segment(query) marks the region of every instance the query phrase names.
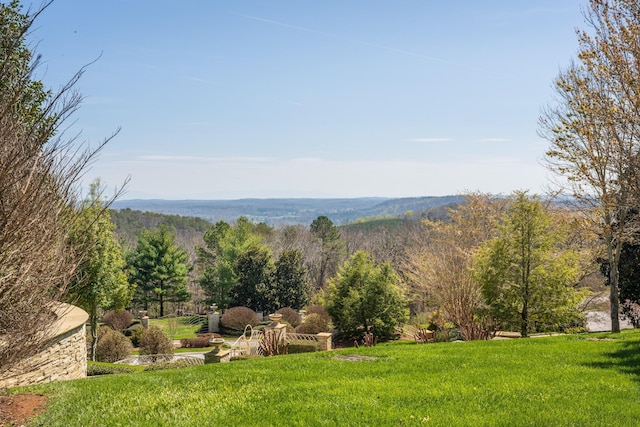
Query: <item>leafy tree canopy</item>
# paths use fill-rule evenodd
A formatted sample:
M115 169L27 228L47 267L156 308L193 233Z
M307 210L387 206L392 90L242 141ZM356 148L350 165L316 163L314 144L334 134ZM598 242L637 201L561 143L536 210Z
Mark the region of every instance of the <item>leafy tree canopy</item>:
M334 326L348 336L357 336L368 331L383 339L394 337L395 328L403 324L407 319L406 302L400 290L398 277L388 263L377 264L366 251L358 251L340 268L336 276L329 280L329 301L328 310L334 321Z
M508 207L502 219L498 236L482 245L476 256L476 278L480 284L490 311L503 328L520 330L523 337L536 330L555 330L574 325L573 322L582 322L577 306L582 296L573 286L577 282L578 270L578 257L574 250L564 248L563 244L566 239L566 228L553 222L550 214L537 196L530 196L525 192L516 192L510 197Z

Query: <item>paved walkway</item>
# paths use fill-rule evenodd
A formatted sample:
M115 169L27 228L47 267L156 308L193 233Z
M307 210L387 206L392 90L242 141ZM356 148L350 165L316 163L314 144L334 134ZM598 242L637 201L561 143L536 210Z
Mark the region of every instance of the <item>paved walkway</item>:
M607 311L593 311L586 313L587 323L587 330L590 332L598 332L611 331L611 322L610 313ZM630 329L634 326L628 321L624 319L620 319L620 329Z

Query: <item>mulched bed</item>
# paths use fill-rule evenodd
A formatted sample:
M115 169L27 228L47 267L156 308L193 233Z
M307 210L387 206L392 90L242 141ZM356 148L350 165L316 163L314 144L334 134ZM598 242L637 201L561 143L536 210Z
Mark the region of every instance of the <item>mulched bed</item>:
M0 396L0 425L5 426L21 426L27 423L29 419L41 413L46 409L47 397L43 395L35 394L20 394L22 395Z

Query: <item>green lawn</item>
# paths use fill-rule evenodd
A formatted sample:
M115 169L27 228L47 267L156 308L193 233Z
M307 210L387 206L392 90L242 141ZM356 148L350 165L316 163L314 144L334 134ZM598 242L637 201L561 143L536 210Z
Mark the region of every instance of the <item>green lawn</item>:
M204 320L195 325L192 323L194 319L200 320L189 316L187 317L181 317L170 319L171 318L153 319L149 319L149 325L152 326L154 325L160 327L172 339L179 340L179 339L196 337L196 333L199 329ZM175 323L175 328L172 328L171 323L173 320Z
M161 371L105 376L27 388L50 396L49 408L31 425L54 426L289 426L293 425L368 426L416 425L445 426L630 426L640 424L640 331L627 331L618 335L583 335L499 341L417 345L409 342L381 344L374 348L347 349L331 352L301 354ZM375 358L367 361L338 360L335 356L352 354Z

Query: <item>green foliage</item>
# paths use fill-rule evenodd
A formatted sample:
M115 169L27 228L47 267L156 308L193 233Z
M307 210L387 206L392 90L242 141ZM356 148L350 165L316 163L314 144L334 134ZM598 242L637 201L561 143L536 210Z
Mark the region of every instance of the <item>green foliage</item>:
M388 263L377 264L366 251L358 251L345 263L336 276L329 281L329 289L330 299L328 309L336 328L348 336L359 336L367 332L371 332L381 339L387 339L395 336L395 328L402 325L408 318L408 313L405 307L406 303L398 285L398 278L396 274Z
M310 305L306 307L307 316L308 316L312 314L318 314L328 325L331 321L331 317L323 305Z
M89 361L87 364L87 376L109 375L116 374L127 374L136 373L144 370L144 366L132 366L119 364L115 364L106 362L95 362Z
M110 328L110 327L103 326L98 329L97 337L97 343L95 347L95 357L96 361L105 362L115 362L123 359L131 355L133 350L133 347L130 340L121 333Z
M346 251L344 242L341 237L339 230L327 216L319 216L310 224L310 233L321 242L321 253L311 266L310 273L315 289L323 289L328 278L333 276L337 269L339 263Z
M640 393L640 330L630 330L617 334L537 338L528 340L472 341L461 344L435 344L422 346L409 342L382 343L374 347L245 360L223 366L215 364L131 375L113 375L84 380L56 382L29 388L30 392L52 395L45 410L32 424L52 427L110 425L153 426L236 425L280 425L287 420L299 425L371 426L418 425L449 426L633 426L640 420L640 407L632 398ZM373 359L359 361L339 360L336 356L366 356Z
M196 241L210 228L212 224L204 219L190 216L170 215L146 211L146 212L126 208L119 210L109 210L111 218L116 227L115 230L120 239L129 247L135 247L138 239L143 229L153 229L165 225L167 228L176 230L176 237L178 242L185 242Z
M635 235L635 242L626 242L622 245L619 264L619 298L622 303L620 310L623 316L633 323L636 327L640 326L638 319L638 311L637 307L640 302L640 245L636 244L638 235Z
M188 260L188 254L175 243L175 234L166 227L162 226L153 230L143 230L135 250L128 259L131 273L131 279L137 286L134 301L142 304L147 311L149 303L159 303L160 317L164 316L164 302L181 302L189 300L190 296L186 289L187 277L189 271Z
M125 336L129 338L133 347L139 347L141 338L145 330L143 326L139 323L133 325L124 331Z
M0 79L0 98L3 108L12 102L15 107L11 113L18 114L22 117L25 129L32 126L39 130L53 134L55 128L52 124L61 118L50 112L43 116L46 102L51 93L45 90L41 81L31 79L33 68L40 58L34 58L33 53L29 48L26 39L33 17L26 13L21 13L21 6L19 0L13 0L8 3L0 4L0 31L2 35L2 42L0 46L0 58L2 62L2 79ZM41 141L46 142L47 138Z
M567 234L561 224L553 224L551 215L546 210L537 196L530 197L526 192L517 192L511 197L499 231L499 236L483 245L476 256L476 278L480 284L491 314L499 323L502 328L520 330L523 337L536 330L561 330L581 320L577 306L583 295L572 286L577 282L578 265L576 252L562 248Z
M316 313L312 313L307 315L304 320L302 324L298 325L295 330L296 333L307 334L316 334L328 331L328 324L321 315Z
M224 309L230 306L232 299L230 294L231 290L238 280L234 267L239 257L251 248L260 246L263 238L254 225L246 217L240 217L233 226L223 221L218 222L207 231L204 236L204 246L196 248L197 256L197 263L201 273L199 282L208 297L208 302L217 304L219 308Z
M272 282L273 286L271 293L275 298L274 304L276 308L281 307L291 307L299 309L306 305L309 301L311 296L311 287L308 281L307 274L307 270L305 266L302 252L295 249L290 249L282 252L276 264Z
M260 322L255 312L248 307L235 307L225 310L225 311L221 319L221 326L224 328L236 331L243 331L247 325L257 326Z
M270 250L265 246L255 246L247 249L244 253L240 254L233 265L233 269L237 277L237 281L231 289L230 293L231 297L231 304L234 306L244 306L256 311L271 313L277 309L277 297L274 293L274 288L271 283L274 268Z
M148 329L144 330L140 339L140 355L160 355L173 354L174 352L173 342L163 330L156 326L150 326Z
M233 226L221 221L217 223L206 232L204 238L205 245L197 248L197 263L200 270L200 283L211 302L215 302L222 309L232 306L246 306L257 311L272 312L283 306L300 307L306 303L309 297L309 289L302 254L295 250L285 250L274 265L270 249L263 243L264 237L272 234L274 230L263 224L254 225L246 217L240 217Z
M289 340L287 350L288 354L307 353L319 351L319 344L315 341L299 341L295 340L290 342Z
M78 254L81 261L70 284L67 300L72 303L81 307L88 312L92 332L97 330L98 310L103 309L122 309L130 302L133 295L133 287L129 284L125 269L126 265L122 250L115 237L113 224L101 198L103 190L99 178L91 184L89 196L84 201L70 234L70 243ZM92 359L96 358L92 351Z

